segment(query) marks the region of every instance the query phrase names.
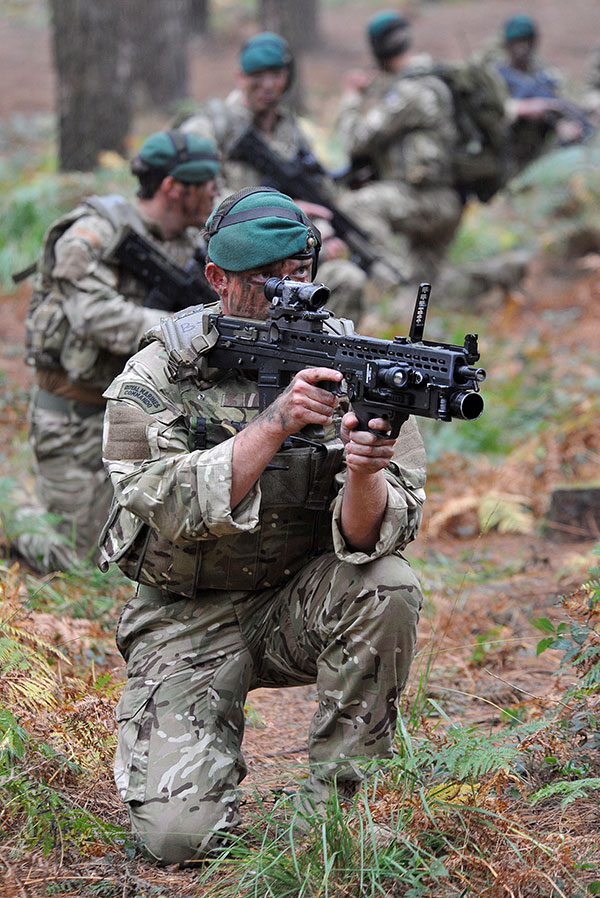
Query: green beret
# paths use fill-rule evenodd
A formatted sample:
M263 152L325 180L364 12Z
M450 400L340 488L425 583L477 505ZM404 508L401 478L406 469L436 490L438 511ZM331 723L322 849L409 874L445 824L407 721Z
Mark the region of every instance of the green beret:
M212 213L206 224L209 258L220 267L228 271L244 271L290 258L303 257L316 257L321 244L321 236L318 230L290 197L271 188L260 187L241 190L222 201Z
M386 11L377 14L370 21L367 28L367 33L373 52L377 58L382 59L393 56L406 50L411 45L410 22L402 15L393 11Z
M249 74L268 68L285 68L291 65L293 58L288 43L280 36L272 32L263 32L249 39L242 48L240 55L240 64L244 73Z
M504 37L507 41L525 38L535 38L537 34L537 29L533 20L525 14L521 14L513 17L506 21L504 28Z
M202 183L214 177L220 169L215 145L211 140L176 131L157 132L147 138L140 149L137 159L142 161L145 165L163 172L165 177L169 175L179 181L186 183Z

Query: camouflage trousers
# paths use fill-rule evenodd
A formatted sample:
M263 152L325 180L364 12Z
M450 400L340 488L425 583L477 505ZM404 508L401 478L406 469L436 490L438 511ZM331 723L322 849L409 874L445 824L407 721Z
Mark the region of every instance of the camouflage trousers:
M132 829L148 854L164 864L199 858L216 843L216 835L240 824L239 785L247 771L241 748L244 729L244 706L249 689L317 683L318 703L308 734L310 773L323 783L336 778L343 785L352 785L361 779L361 760L391 757L397 714L397 698L405 684L413 656L422 597L418 580L405 560L393 554L359 566L340 561L331 553L313 560L285 585L252 593L204 591L194 600L142 586L125 607L118 624L117 643L127 663L128 680L117 709L119 733L114 779L122 799L129 804Z
M397 257L397 262L410 280L419 281L431 281L444 257L446 249L453 237L460 222L462 211L462 204L456 191L448 187L417 188L405 183L390 181L379 181L367 184L357 190L347 192L340 201L340 205L383 247L390 258Z
M92 562L97 558L97 541L107 516L112 496L112 486L102 464L102 437L104 410L101 406L94 414L82 414L78 403L71 403L63 410L47 409L37 404L38 392L35 388L29 412L30 442L34 455L35 477L35 504L23 506L19 515L22 532L15 541L15 548L33 567L42 572L69 568L79 560L87 558ZM45 522L42 527L34 526L40 515L49 513L58 517L55 523Z

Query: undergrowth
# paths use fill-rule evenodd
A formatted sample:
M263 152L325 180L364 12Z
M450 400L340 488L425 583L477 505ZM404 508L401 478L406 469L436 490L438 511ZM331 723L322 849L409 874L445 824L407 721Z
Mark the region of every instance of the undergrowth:
M576 592L561 599L569 620L540 642L539 650L563 650L562 668L575 665L578 674L556 709L546 710L533 721L495 732L454 723L432 697L427 701L437 720L426 712L419 717L408 707L398 729L396 758L378 763L351 804L333 795L323 816L314 818L311 836L299 841L277 807L252 821L246 836L235 841L200 877L208 895L223 898L284 898L316 896L447 896L467 895L581 898L600 893L600 850L579 823L595 807L600 781L599 722L600 700L600 643L598 604L600 568L593 567L589 579ZM554 624L541 618L535 624L546 633Z
M509 728L495 730L454 720L428 690L428 670L405 698L397 733L396 756L390 761L364 762L365 779L353 801L342 800L334 792L324 813L311 816L308 836L298 837L283 798L274 803L259 799L248 819L244 836L233 840L220 856L193 874L199 895L220 898L280 898L323 895L333 898L391 896L521 895L533 898L577 898L600 893L600 851L580 823L596 804L600 781L600 565L593 565L580 588L560 599L564 622L539 617L532 622L543 634L537 650L562 652L561 671L574 671L569 686L558 705L542 708L526 724L514 717ZM112 710L121 684L90 649L107 639L115 619L105 625L71 616L79 586L67 577L54 579L51 592L45 592L44 583L14 567L0 571L0 841L15 857L34 851L65 868L64 883L68 887L70 864L116 850L129 864L135 853L112 782L111 768L116 736ZM113 872L99 880L110 895L120 879ZM113 596L119 606L129 584L114 582L124 594ZM138 894L154 894L148 881Z
M1 569L0 574L0 794L2 798L0 814L0 839L9 843L12 854L36 849L44 854L57 853L63 859L96 850L99 843L124 845L129 839L123 829L94 806L94 790L109 774L115 743L112 694L119 685L106 673L96 677L94 662L79 663L72 642L82 654L103 639L97 624L92 624L87 628L34 611L25 586L15 569Z

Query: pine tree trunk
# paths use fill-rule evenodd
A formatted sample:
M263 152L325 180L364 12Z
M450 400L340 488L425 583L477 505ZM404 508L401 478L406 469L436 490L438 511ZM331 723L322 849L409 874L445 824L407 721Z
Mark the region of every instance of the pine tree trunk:
M205 34L210 31L211 21L211 15L210 0L189 0L189 22L192 32L196 34Z
M259 20L262 28L279 34L287 40L294 56L295 64L295 79L289 94L290 105L299 112L303 107L302 98L303 94L301 57L306 49L317 44L319 32L318 22L319 0L260 0L259 7Z
M96 165L101 150L113 150L123 154L132 112L130 85L133 50L129 32L131 20L130 0L50 0L53 31L53 52L58 84L57 109L59 144L59 168L64 171L93 169Z
M141 85L149 104L170 115L176 101L187 97L189 92L189 71L188 44L190 33L190 0L133 0L137 11L135 40L136 48L133 78L135 83Z

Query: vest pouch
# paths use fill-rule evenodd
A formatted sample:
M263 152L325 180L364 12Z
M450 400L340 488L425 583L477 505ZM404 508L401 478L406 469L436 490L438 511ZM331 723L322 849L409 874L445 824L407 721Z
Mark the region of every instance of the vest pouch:
M216 538L209 534L199 539L180 538L174 543L164 534L145 525L128 512L116 510L116 515L110 517L100 542L104 562L115 561L126 576L140 583L192 597L201 589L215 589L249 591L281 585L301 569L309 559L332 549L331 521L328 506L332 497L333 477L340 463L332 464L331 448L340 457L342 444L335 440L334 445L284 450L276 454L260 478L261 504L258 526L252 531L240 531ZM316 483L322 510L306 506Z
M34 291L26 318L25 327L26 333L25 340L27 364L42 367L51 368L60 367L61 352L69 327L68 321L64 313L61 296L53 291L46 293L39 291Z
M76 334L70 330L64 340L60 356L60 363L71 381L83 381L90 380L95 373L95 367L100 351L100 347L88 338Z
M141 564L143 560L150 529L143 521L120 507L117 502L113 499L109 514L98 541L100 552L99 568L105 573L111 563L116 563L121 571L132 580L137 581Z

